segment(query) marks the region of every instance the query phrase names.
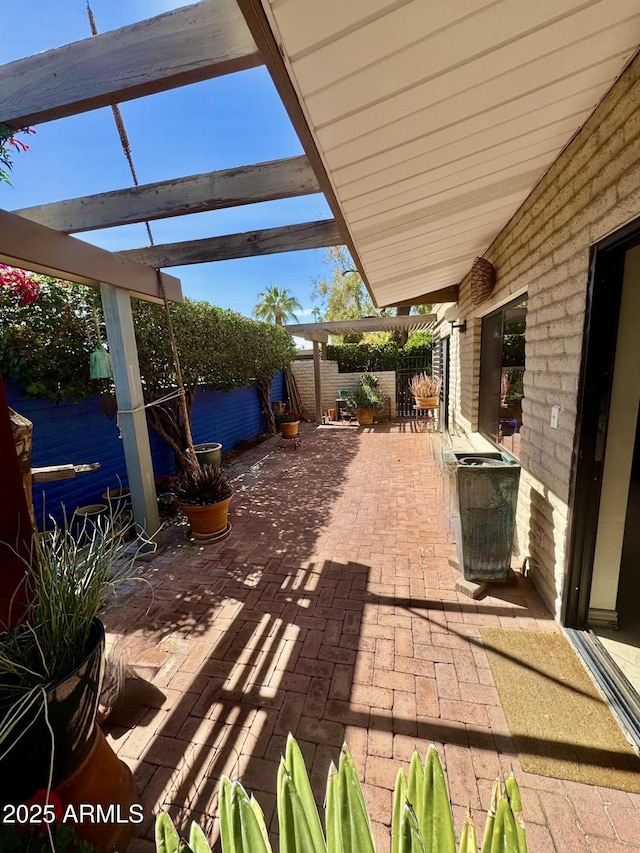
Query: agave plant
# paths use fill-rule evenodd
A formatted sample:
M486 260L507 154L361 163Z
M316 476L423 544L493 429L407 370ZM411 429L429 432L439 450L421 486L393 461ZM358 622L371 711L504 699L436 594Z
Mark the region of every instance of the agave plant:
M421 398L437 397L440 393L441 385L441 378L431 376L426 372L422 372L411 377L409 384L409 390L414 397Z
M206 464L202 466L188 466L177 479L175 490L175 494L179 503L190 506L204 506L216 504L232 496L233 490L227 474L218 467Z
M345 744L337 767L332 763L329 770L325 801L325 831L322 826L301 752L294 738L289 735L284 756L279 766L277 782L277 806L279 829L280 853L376 853L370 821L354 762ZM395 785L391 826L391 853L456 853L454 828L446 781L436 748L430 745L423 763L416 752L411 759L408 776L400 768ZM253 796L248 794L241 784L222 777L219 798L222 853L272 853L262 810ZM512 773L505 782L503 793L500 781L494 782L491 803L485 825L481 853L528 853L519 790ZM182 841L168 814L163 811L156 820L156 845L158 853L210 853L211 849L200 828L192 822L188 844ZM476 831L468 811L461 832L458 853L478 853Z

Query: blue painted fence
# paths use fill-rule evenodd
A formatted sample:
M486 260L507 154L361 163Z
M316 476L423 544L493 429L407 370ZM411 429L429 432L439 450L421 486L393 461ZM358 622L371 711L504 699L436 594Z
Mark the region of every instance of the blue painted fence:
M101 463L98 471L79 475L74 479L35 484L33 494L36 517L41 528L44 509L59 520L64 506L69 517L76 507L104 502L102 496L108 487L128 486L123 448L116 420L108 419L99 408L100 396L88 398L78 403L68 401L59 405L27 397L16 386L9 386L7 390L10 406L33 422L33 467L39 467L71 463L76 465L97 462ZM194 443L221 442L224 450L231 449L241 440L254 438L262 428L257 389L253 386L225 393L200 387L195 395L192 424ZM173 474L175 470L172 450L154 432L149 430L154 475ZM274 378L271 396L272 401L284 399L284 376L279 372Z

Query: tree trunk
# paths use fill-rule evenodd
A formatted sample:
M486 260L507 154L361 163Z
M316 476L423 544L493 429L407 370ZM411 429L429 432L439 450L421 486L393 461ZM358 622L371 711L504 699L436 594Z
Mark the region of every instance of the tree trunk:
M146 409L148 423L152 428L173 450L177 474L185 468L185 452L188 443L181 403L177 397L160 405L150 407ZM185 392L185 400L189 418L191 419L195 390L186 387ZM160 397L164 392L159 390L156 397Z
M275 417L270 400L270 394L272 385L273 377L269 377L265 379L256 380L256 384L261 408L261 413L266 423L266 430L269 435L274 435L277 430Z

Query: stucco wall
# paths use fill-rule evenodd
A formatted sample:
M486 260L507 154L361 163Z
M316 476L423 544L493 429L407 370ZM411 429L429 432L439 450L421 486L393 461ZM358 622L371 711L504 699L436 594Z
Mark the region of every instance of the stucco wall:
M451 369L453 391L460 390L453 415L457 428L469 432L477 430L481 322L484 315L526 292L530 298L527 319L521 461L523 466L518 515L518 546L522 555L530 557L531 575L551 610L559 617L565 570L567 518L588 280L590 245L640 215L640 57L636 57L484 255L494 264L497 274L496 288L488 300L474 307L468 277L462 281L458 306L460 317L467 320L467 332L454 334ZM550 427L551 406L562 406L558 430Z

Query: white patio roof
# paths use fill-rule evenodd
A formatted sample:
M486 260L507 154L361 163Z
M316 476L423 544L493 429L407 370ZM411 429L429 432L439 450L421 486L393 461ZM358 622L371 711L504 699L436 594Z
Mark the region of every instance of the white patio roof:
M377 305L444 300L426 298L443 288L457 284L468 271L475 256L483 253L622 71L640 43L640 8L636 0L459 0L447 3L432 0L339 0L238 0L264 56L271 39L271 57L266 60L310 157L325 169L322 181L339 224L348 232L353 256Z
M311 341L326 342L329 335L347 335L383 331L405 331L409 333L429 330L437 320L437 315L433 314L393 317L372 317L335 321L325 321L306 324L291 324L285 325L285 329L294 337L299 337Z

